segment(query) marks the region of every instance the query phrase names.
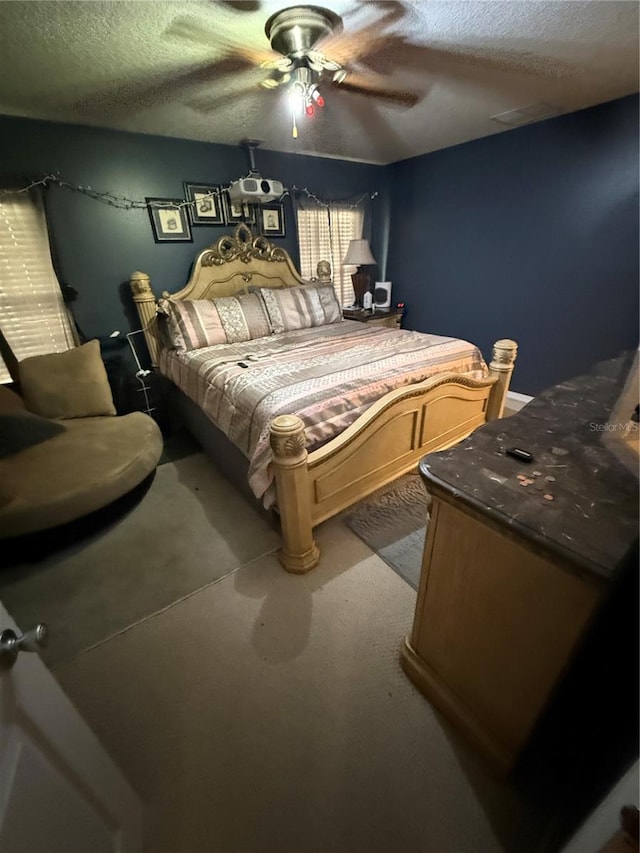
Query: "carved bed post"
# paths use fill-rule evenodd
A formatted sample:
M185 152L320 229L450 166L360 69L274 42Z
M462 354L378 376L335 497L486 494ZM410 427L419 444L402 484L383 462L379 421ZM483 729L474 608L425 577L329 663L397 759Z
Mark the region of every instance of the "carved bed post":
M153 366L157 367L158 357L158 342L155 334L157 321L156 312L156 300L150 285L150 277L143 272L137 271L132 273L129 280L133 298L141 323L142 328Z
M487 408L487 421L502 417L507 394L511 377L514 367L518 346L516 342L510 339L500 339L493 345L492 360L489 365L489 370L492 376L496 376L498 380L491 390Z
M319 563L319 551L313 538L309 484L307 472L307 451L305 445L304 425L301 419L294 415L277 416L272 422L270 429L270 439L278 496L278 507L280 515L283 543L283 547L279 555L280 561L286 570L293 573L306 573Z

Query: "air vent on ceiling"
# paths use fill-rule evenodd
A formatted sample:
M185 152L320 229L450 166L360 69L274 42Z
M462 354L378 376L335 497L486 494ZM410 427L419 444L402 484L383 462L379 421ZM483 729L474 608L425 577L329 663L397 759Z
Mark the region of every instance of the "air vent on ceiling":
M536 103L531 105L497 114L491 117L492 120L510 127L514 127L537 121L539 121L559 115L562 111L559 107L546 103Z

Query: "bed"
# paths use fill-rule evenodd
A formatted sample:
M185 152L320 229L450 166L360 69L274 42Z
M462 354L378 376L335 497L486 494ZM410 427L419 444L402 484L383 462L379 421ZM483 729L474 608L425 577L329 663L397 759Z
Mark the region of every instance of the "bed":
M148 274L135 271L129 280L153 366L182 390L180 396L206 413L201 419L219 437L205 448L219 444L220 429L231 437L219 456L228 457L242 453L253 492L278 513L282 537L281 562L289 572L304 573L317 566L320 556L313 534L314 527L413 468L426 453L447 448L469 435L478 425L502 415L517 350L516 342L506 339L496 342L488 367L472 343L414 332L396 331L342 319L325 300L327 293L333 294L325 264L319 265L320 279L304 280L285 251L242 224L197 256L187 284L176 292L154 296ZM201 337L208 322L195 309L212 301L223 318L229 303L265 302L269 333L260 331L252 338ZM304 298L318 316L311 326L288 328L277 308ZM189 319L180 326L190 344L181 348L167 336L166 315L169 310ZM262 317L253 324L261 330Z

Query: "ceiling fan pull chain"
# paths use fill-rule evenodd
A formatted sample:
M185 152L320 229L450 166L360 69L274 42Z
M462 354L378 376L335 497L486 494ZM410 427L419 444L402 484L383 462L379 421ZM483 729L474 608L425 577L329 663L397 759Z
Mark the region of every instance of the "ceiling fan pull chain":
M298 130L296 121L295 108L295 103L292 107L292 137L296 140L298 137Z

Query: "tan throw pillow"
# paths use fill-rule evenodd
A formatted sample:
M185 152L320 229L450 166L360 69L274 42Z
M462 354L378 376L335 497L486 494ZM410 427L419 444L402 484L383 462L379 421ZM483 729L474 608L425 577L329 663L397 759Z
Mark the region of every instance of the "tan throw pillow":
M12 412L19 412L25 410L24 402L16 392L5 386L0 386L0 415Z
M112 415L116 413L105 367L101 357L99 341L93 340L68 351L27 358L19 363L19 373L22 396L28 410L43 417L59 419Z

